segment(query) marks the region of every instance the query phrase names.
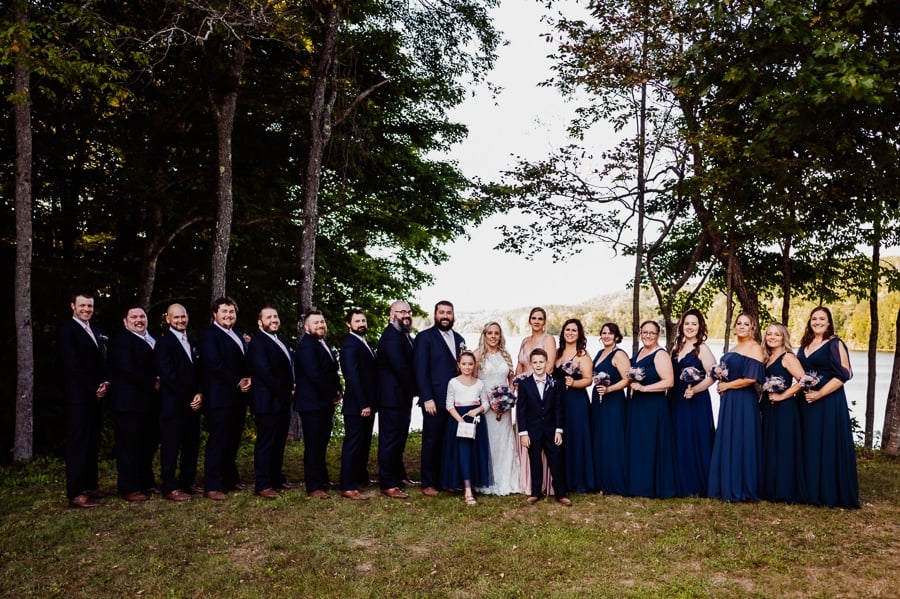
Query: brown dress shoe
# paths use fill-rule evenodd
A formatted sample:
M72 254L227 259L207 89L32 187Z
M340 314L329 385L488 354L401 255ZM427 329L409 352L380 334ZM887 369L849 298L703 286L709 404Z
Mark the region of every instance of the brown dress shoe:
M526 499L529 504L533 504L538 502L539 501L539 497L537 496L530 496Z
M307 494L310 498L326 499L330 499L330 497L323 489L317 489Z
M206 491L204 495L207 498L218 501L228 499L228 495L221 491Z
M276 499L280 497L279 493L274 490L273 488L269 487L270 488L263 489L255 492L255 495L261 497L268 499Z
M148 496L143 493L139 491L135 491L124 495L122 498L129 502L140 502L148 500Z
M344 490L339 493L342 497L354 500L369 500L370 496L359 492L358 490Z
M437 489L433 487L426 487L422 489L423 496L424 495L430 497L436 497L440 494L439 493Z
M70 500L69 499L68 506L71 508L82 509L99 507L101 504L92 500L87 494L81 494Z
M383 494L391 498L400 499L407 499L411 496L404 492L397 487L381 490Z
M166 494L165 493L164 498L171 501L180 502L187 501L192 499L193 496L178 489L176 489Z
M279 484L279 488L283 490L291 490L296 489L301 487L301 483L287 482L287 481L280 485Z
M557 499L557 502L564 506L569 507L573 506L572 505L572 501L567 497L562 497Z
M193 496L199 495L203 495L205 491L203 487L196 484L194 484L182 490L185 492Z

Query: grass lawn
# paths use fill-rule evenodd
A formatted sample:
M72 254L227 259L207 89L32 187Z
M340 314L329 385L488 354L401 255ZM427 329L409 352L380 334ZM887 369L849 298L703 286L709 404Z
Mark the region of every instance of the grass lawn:
M656 500L573 493L574 507L567 508L546 500L531 507L522 496L479 497L479 506L466 507L460 495L444 494L433 500L413 489L409 501L390 499L377 493L368 503L341 499L335 491L331 500L308 499L302 490L289 491L276 501L257 498L248 490L219 503L201 498L179 504L157 498L133 505L111 496L96 510L73 510L66 508L63 465L55 461L36 461L26 466L0 470L0 597L511 597L606 597L899 597L900 588L900 462L875 453L858 456L862 509L853 511L772 504L729 504L703 499ZM289 480L302 480L302 443L291 443L285 464ZM239 462L245 481L252 480L252 445L246 441ZM413 434L407 449L407 468L416 476L419 437ZM106 491L116 488L113 462L102 463L101 484ZM337 480L338 439L331 444L331 477Z

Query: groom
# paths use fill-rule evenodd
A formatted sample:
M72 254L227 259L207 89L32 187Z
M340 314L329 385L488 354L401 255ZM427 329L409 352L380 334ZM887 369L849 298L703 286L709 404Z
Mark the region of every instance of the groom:
M460 351L466 347L464 338L452 330L455 321L453 304L448 301L440 301L435 305L434 325L416 336L413 351L413 364L420 405L423 412L421 463L422 492L427 496L438 496L437 484L440 479L441 451L447 414L445 405L449 380L458 375L457 360Z
M547 352L542 348L535 348L530 355L530 362L534 373L520 382L516 407L516 416L519 429L520 444L528 450L531 473L531 488L527 503L535 503L540 499L543 483L542 450L547 454L556 500L567 507L573 504L566 496L564 461L563 456L564 386L553 379L546 371L548 360Z

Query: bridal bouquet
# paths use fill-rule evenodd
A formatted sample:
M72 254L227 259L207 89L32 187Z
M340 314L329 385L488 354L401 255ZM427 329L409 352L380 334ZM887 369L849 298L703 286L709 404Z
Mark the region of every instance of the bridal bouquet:
M509 387L505 386L497 386L492 388L489 393L489 402L491 407L496 413L496 419L499 421L504 413L512 409L516 403L516 396Z
M762 387L763 391L770 393L782 393L786 388L786 384L784 378L780 376L773 376L771 377L767 377Z
M713 366L709 374L713 379L723 382L728 380L728 369L724 362L721 362Z
M688 366L683 369L680 375L679 379L692 385L701 381L705 378L705 373L696 367Z
M611 382L611 378L608 372L603 371L599 371L594 375L593 380L593 384L597 386L609 386Z
M640 367L633 367L628 370L628 378L633 381L639 382L645 379L645 373L644 368Z
M809 371L799 378L798 382L805 390L809 390L818 385L821 380L821 378L816 371Z

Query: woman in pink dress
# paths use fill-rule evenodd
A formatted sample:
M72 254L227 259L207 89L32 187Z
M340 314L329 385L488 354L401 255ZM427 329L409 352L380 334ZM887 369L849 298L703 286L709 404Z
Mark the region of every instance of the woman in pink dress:
M551 365L555 363L557 354L555 338L546 332L547 313L542 307L533 307L529 314L528 322L531 329L531 335L522 340L517 358L516 376L531 374L531 367L529 357L532 350L539 347L543 348L548 354L547 364ZM531 481L528 454L528 450L519 446L519 480L521 492L527 494L531 493ZM543 494L552 495L552 482L546 458L544 459Z

